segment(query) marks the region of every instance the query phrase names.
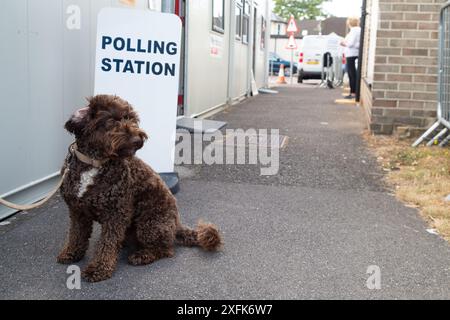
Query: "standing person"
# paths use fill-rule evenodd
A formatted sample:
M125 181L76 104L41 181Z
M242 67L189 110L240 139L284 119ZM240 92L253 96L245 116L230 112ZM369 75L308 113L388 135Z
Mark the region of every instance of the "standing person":
M347 19L347 25L350 29L350 31L346 37L340 44L345 47L346 67L348 73L350 85L350 95L344 98L349 99L355 99L356 95L357 79L358 79L356 65L356 61L359 56L360 39L361 33L360 22L359 18L352 18Z

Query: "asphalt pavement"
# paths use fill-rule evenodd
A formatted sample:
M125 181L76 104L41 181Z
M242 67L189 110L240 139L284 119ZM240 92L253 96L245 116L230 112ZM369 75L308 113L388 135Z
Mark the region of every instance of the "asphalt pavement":
M0 299L450 299L450 245L441 238L426 231L428 227L417 211L400 203L382 181L383 173L366 147L361 135L364 129L363 110L354 106L337 106L333 102L341 92L306 85L278 88L279 94L257 96L216 115L215 119L228 122L228 128L279 129L281 134L289 137L288 143L280 152L280 170L275 176L260 176L260 165L189 165L178 167L181 177L181 191L177 196L183 221L193 226L200 217L219 225L223 233L225 245L221 252L213 254L190 248L177 248L175 258L158 261L150 266L134 267L126 263L126 251L122 255L113 278L104 282L93 284L82 281L80 290L69 290L66 285L67 267L56 263L56 257L64 241L68 225L68 210L58 196L45 207L31 212L19 213L0 226ZM367 281L371 275L366 272L371 265L379 268L381 289L368 289ZM86 258L78 264L81 268L87 264ZM87 257L93 256L90 248Z

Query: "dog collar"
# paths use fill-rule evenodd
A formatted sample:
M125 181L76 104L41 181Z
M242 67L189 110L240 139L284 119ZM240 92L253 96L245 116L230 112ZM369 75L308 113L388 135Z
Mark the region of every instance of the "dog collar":
M78 147L76 143L73 143L69 148L70 152L77 157L78 160L88 165L92 166L96 168L99 168L109 160L110 159L99 160L93 159L82 153L78 150Z

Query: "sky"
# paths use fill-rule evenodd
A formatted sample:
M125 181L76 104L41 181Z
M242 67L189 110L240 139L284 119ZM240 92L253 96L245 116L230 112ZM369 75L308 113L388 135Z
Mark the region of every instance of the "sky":
M359 16L361 15L361 10L362 0L332 0L324 5L326 11L332 15L340 17Z
M333 0L324 5L325 10L331 14L335 16L343 17L356 16L360 16L361 12L362 0Z

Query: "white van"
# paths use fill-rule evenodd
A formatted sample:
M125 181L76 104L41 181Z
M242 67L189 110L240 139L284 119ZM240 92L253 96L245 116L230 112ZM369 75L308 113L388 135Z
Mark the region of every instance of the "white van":
M340 45L342 38L333 33L329 35L314 35L304 36L301 45L298 68L298 82L301 83L305 80L312 79L321 79L323 60L323 56L326 52L330 52L334 56L338 55L341 50Z

